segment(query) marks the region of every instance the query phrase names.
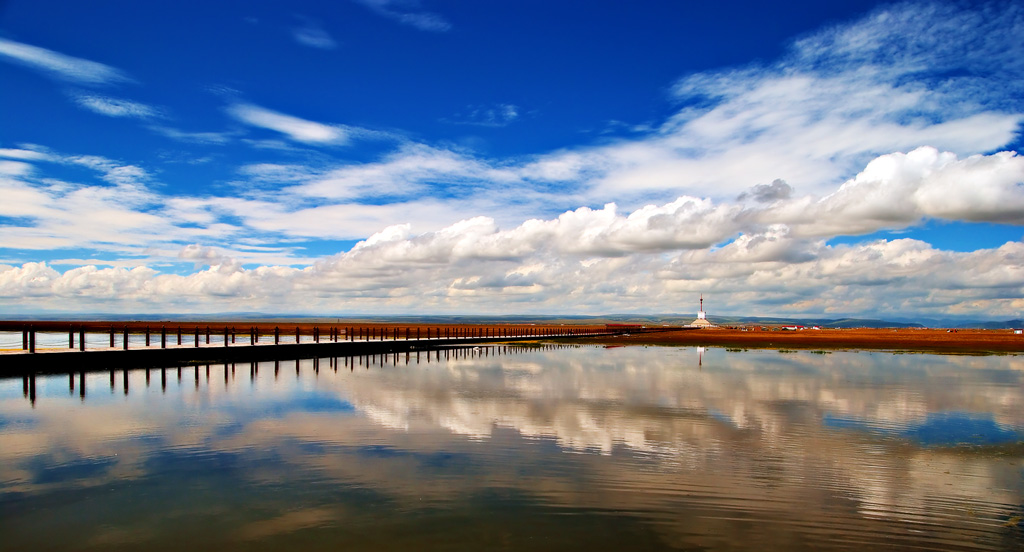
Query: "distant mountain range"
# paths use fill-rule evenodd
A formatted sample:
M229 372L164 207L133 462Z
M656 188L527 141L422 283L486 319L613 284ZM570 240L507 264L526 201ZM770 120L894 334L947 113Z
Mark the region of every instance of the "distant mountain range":
M5 316L0 313L0 319L25 320L120 320L162 321L206 320L211 321L272 321L276 320L333 323L403 323L446 324L496 324L501 323L586 324L627 323L676 326L688 324L696 318L696 314L610 314L593 316L575 315L347 315L329 316L306 314L275 315L252 312L234 312L211 314L118 314L100 313L66 314L42 313L35 315ZM855 318L748 317L709 314L708 318L712 323L722 326L747 325L798 325L828 328L898 328L911 327L995 329L1024 328L1024 320L987 321L964 319L913 319L905 318L889 320Z

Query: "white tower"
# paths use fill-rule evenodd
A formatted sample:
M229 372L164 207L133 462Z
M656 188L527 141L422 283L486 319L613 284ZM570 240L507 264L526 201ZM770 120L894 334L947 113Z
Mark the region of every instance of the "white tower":
M700 302L700 309L697 314L697 318L689 324L690 327L694 327L707 328L713 325L707 319L706 313L703 308L703 297L701 293Z

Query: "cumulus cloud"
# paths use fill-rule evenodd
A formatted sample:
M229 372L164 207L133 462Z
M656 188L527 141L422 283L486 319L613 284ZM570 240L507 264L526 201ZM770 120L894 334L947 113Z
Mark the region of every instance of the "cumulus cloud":
M196 267L202 266L223 265L235 262L213 247L203 246L199 244L190 244L182 248L178 253L178 258L190 261L194 261Z
M293 140L309 144L342 144L348 141L348 134L343 127L315 122L284 114L255 105L246 103L238 103L227 107L227 113L239 121L252 126L268 129L281 133Z
M778 247L780 241L795 239L781 234L748 237L718 250L690 250L671 257L633 254L623 257L592 257L585 255L554 255L550 249L533 249L518 256L505 254L484 258L505 236L496 235L486 221L471 221L431 236L406 236L401 228L371 243L304 268L264 267L247 270L229 261L189 275L159 275L150 270L98 269L92 266L61 273L39 263L0 268L0 296L46 299L86 297L114 301L122 300L157 310L174 304L178 310L223 310L245 305L249 308L326 309L343 312L386 307L413 312L508 311L545 312L551 311L606 312L610 310L689 311L692 296L700 291L722 298L720 303L747 313L886 314L960 312L1010 316L1023 305L1019 300L1024 273L1024 243L1008 243L999 248L966 253L942 252L916 240L879 241L853 246L829 247L820 242L802 242L803 256L792 256L793 247Z
M780 200L789 199L793 191L792 187L784 181L780 179L776 179L772 183L767 185L763 184L756 185L747 192L742 193L738 198L739 202L749 198L761 203L766 203Z
M881 156L870 162L864 170L840 186L838 190L814 202L798 200L763 214L762 220L788 223L798 235L821 236L869 233L880 229L906 227L925 218L1024 225L1024 159L1014 152L1001 152L990 156L976 155L961 159L951 152L942 152L930 147L922 147L907 153L894 153Z
M132 81L125 73L117 69L101 63L67 55L43 48L0 38L0 57L35 69L59 79L85 85L103 85Z

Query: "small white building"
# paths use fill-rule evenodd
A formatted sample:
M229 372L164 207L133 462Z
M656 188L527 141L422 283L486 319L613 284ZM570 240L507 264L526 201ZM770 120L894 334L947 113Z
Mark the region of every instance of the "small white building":
M701 294L700 301L700 309L697 314L697 318L689 324L690 327L694 327L707 328L713 325L707 320L706 313L703 308L703 299Z

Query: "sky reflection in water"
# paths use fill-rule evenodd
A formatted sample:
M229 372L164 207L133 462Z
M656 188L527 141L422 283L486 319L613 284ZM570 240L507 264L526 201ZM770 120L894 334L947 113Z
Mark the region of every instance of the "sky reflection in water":
M877 547L947 550L1011 550L1024 548L1024 357L904 355L874 352L790 353L714 349L561 347L529 349L484 348L385 358L288 362L124 372L36 378L33 403L22 379L0 380L0 534L12 549L338 549L342 546L381 549L841 549Z

